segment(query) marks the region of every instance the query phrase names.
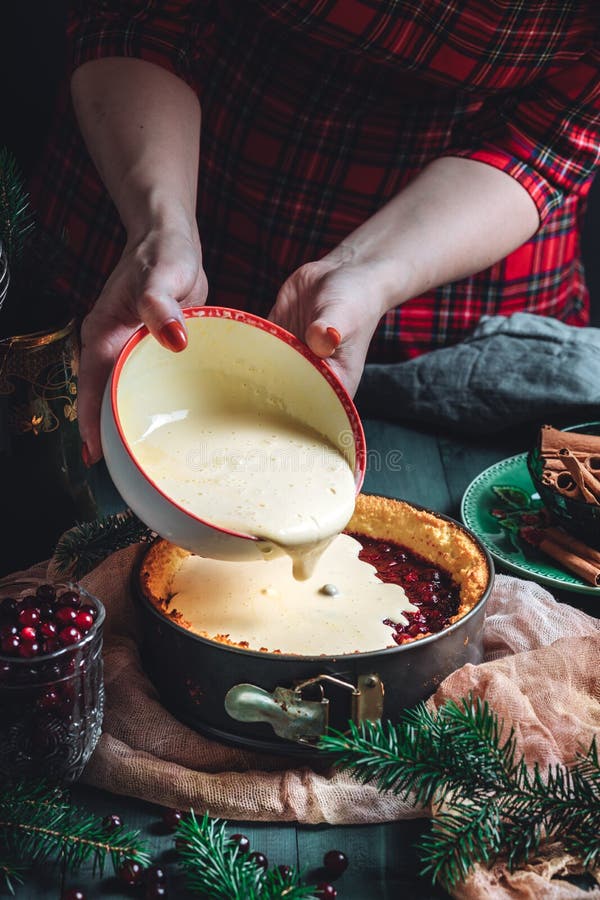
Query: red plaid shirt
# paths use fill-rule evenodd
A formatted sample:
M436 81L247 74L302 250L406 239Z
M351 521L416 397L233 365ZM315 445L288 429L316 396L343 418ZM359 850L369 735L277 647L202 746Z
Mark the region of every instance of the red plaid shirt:
M73 14L70 28L75 64L105 56L134 56L159 64L191 84L200 96L203 114L198 216L211 302L267 314L284 279L301 264L321 257L397 192L432 159L457 155L483 161L510 174L530 193L539 211L542 226L532 240L486 271L415 298L385 315L374 338L369 359L390 362L457 341L484 315L528 310L583 325L587 320L587 297L579 251L578 221L600 152L600 5L597 0L408 0L401 3L372 0L115 0L87 1ZM73 247L67 282L81 310L92 303L122 250L123 231L74 130L67 132L60 123L45 160L45 186L36 199L48 229L67 229Z

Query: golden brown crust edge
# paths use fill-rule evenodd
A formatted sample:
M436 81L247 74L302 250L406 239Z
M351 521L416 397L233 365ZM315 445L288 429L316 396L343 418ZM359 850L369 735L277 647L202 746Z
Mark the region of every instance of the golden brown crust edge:
M144 556L140 570L139 579L143 594L159 607L166 605L170 597L170 590L172 582L184 559L191 555L190 552L182 549L164 539L160 539L152 544Z
M425 510L420 510L406 502L373 495L359 494L354 513L345 530L359 535L393 541L405 546L449 572L460 587L460 608L453 622L463 617L481 598L489 582L490 574L485 555L475 541L459 526ZM159 540L151 546L144 557L140 571L140 585L143 593L161 613L186 629L189 625L178 611L168 608L173 580L183 561L190 553L165 540ZM202 637L245 649L249 648L246 642L234 643L225 635L211 636L203 632Z

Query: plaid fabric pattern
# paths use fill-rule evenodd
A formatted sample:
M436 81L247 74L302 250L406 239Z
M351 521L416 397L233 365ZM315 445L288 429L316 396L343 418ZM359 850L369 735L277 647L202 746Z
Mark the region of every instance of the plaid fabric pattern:
M203 114L198 219L210 289L209 302L268 314L282 281L302 263L321 257L401 189L432 159L460 155L498 167L519 181L535 201L543 224L533 239L488 270L413 299L384 316L372 342L371 360L394 361L460 340L485 315L527 310L585 325L588 299L579 252L578 224L600 151L600 7L596 0L405 0L278 0L86 0L73 8L70 29L74 66L105 56L134 56L164 66L193 86L200 96ZM65 105L35 188L37 206L47 229L68 231L72 258L62 283L81 312L90 307L121 252L124 236L115 212L96 175Z

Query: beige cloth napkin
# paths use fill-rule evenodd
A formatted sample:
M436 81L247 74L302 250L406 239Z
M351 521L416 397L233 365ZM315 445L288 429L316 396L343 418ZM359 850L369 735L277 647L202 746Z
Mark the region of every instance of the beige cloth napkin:
M133 547L116 553L81 580L84 587L102 600L108 612L105 636L106 709L103 735L82 779L97 787L169 806L198 809L228 819L344 824L371 823L425 815L398 799L327 768L316 771L280 757L268 756L226 746L204 738L173 718L159 703L156 692L141 667L136 640L135 614L130 589L132 570L141 548ZM588 748L594 734L600 738L600 621L554 600L547 591L533 583L498 575L487 608L484 637L487 662L479 666L467 665L447 678L430 701L437 705L471 691L489 701L508 727L514 727L522 751L530 763L572 763L579 749ZM480 869L456 895L462 898L487 897L600 897L600 890L584 893L564 882L549 881L554 871L571 871L574 863L562 852L512 877L500 863L491 871ZM53 576L52 565L30 569L26 576L39 581Z

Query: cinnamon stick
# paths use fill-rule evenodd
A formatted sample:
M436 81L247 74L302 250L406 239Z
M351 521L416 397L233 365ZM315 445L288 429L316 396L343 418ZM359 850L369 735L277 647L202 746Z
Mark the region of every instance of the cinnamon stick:
M545 537L537 545L539 549L590 585L596 586L600 585L600 564L589 559L584 558L566 547L549 538Z
M564 468L562 472L544 471L542 475L542 482L549 487L559 493L572 499L581 499L582 495L580 490L570 473L569 474Z
M547 425L543 425L540 434L540 447L542 456L556 454L563 448L569 449L574 453L582 453L586 455L600 455L600 436L559 430Z
M563 448L559 448L558 450L546 451L543 456L540 450L540 457L543 462L556 460L560 458L559 454L559 450ZM589 454L586 451L576 450L569 448L574 456L583 461L584 461Z
M588 471L597 476L600 476L600 455L591 455L584 458L583 462Z
M544 471L562 472L566 471L564 460L557 454L556 456L552 456L542 457L541 460Z
M568 448L561 448L559 454L564 461L566 467L578 486L585 500L592 505L600 505L600 482L571 452Z
M592 562L595 562L600 568L600 550L590 547L583 542L558 528L549 525L543 532L546 537L555 543Z

